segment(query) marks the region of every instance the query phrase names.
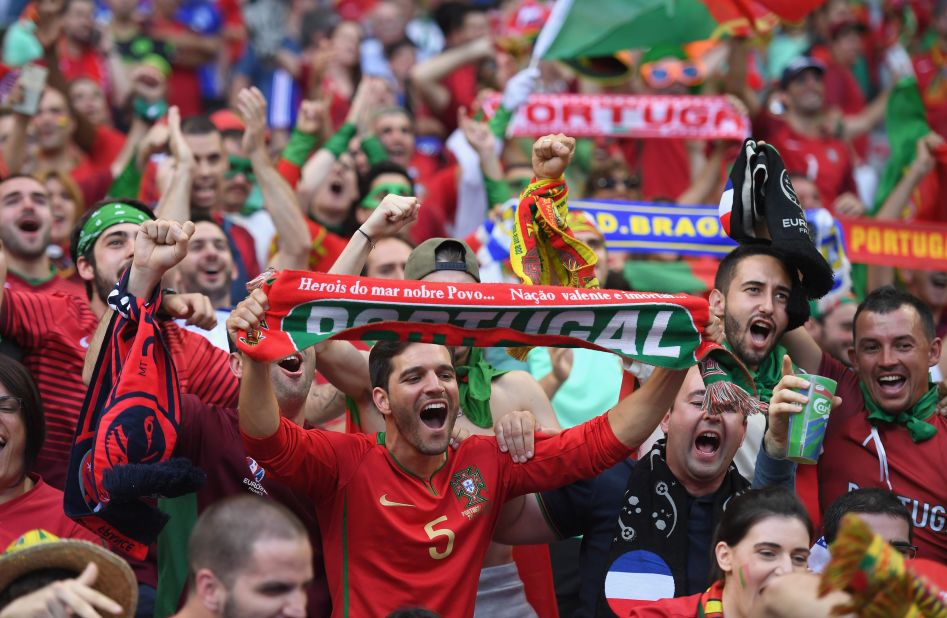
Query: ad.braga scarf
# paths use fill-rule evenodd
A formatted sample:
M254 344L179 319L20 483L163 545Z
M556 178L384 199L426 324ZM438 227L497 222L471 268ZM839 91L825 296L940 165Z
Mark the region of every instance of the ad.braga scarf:
M139 560L145 559L149 545L154 542L169 517L156 508L155 497L180 495L198 489L206 478L185 459L171 459L181 419L180 393L177 374L157 322L160 293L147 300L137 299L127 292L127 271L108 298L109 306L114 310L80 414L70 460L64 502L66 514L104 539L115 550Z
M558 347L581 347L610 352L648 364L679 370L712 358L714 370L706 372L705 381L720 385L707 391L725 390L730 398L733 384L754 395L756 391L745 367L723 348L701 337L709 314L707 300L689 295L500 284L469 284L384 280L301 271L280 271L262 285L271 306L260 329L238 336L238 348L258 361L273 361L328 339L357 340L404 340L452 346L507 347L538 345Z

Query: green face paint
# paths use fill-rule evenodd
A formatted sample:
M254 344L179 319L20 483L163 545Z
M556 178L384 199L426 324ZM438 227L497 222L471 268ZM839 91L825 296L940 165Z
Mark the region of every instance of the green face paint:
M745 577L745 571L746 567L744 564L738 571L741 588L746 589L747 585Z
M249 159L246 159L232 155L228 156L229 164L229 169L226 173L225 176L228 180L233 178L238 174L243 174L249 183L255 183L255 176L253 170L252 164Z
M383 183L372 188L366 197L360 202L360 206L365 208L372 209L376 209L386 195L391 194L401 196L411 196L415 193L410 185L402 183Z

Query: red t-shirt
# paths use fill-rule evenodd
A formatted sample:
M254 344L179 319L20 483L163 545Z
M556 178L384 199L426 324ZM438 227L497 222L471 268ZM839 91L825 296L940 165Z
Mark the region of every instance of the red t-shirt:
M59 489L64 487L71 448L80 410L87 390L82 380L83 363L89 343L98 323L87 302L68 295L23 293L10 290L5 292L0 310L0 333L16 342L23 351L23 363L36 381L44 408L46 423L46 439L37 459L35 470L52 486ZM177 368L182 391L191 393L212 404L236 406L239 382L229 368L228 354L217 348L202 336L182 329L172 322L161 322L160 327Z
M886 459L891 488L910 513L914 526L914 538L921 557L947 563L947 418L935 414L925 421L939 429L934 437L918 444L913 442L907 429L900 425L881 423L876 426ZM844 403L830 415L823 446L824 452L819 461L820 504L826 507L843 494L860 487L877 487L889 489L881 477L882 468L874 440L869 439L871 429L857 375L827 354L823 354L818 373L838 382L837 394Z
M526 464L514 464L508 454L500 452L494 437L472 436L446 455L444 465L428 479L421 479L403 468L384 445L384 435L342 434L317 430L307 431L282 418L277 433L265 439L244 438L248 454L288 485L313 497L322 533L325 563L333 602L333 617L382 615L403 606L423 606L448 618L473 615L480 567L504 502L517 495L554 488L595 475L624 459L630 452L612 433L606 414L584 424L536 442L536 456Z
M61 272L55 272L47 279L38 283L32 283L13 272L8 270L7 279L4 285L4 289L19 292L31 292L39 294L46 294L59 293L66 294L76 297L80 302L84 302L87 297L84 283L73 270L68 277L61 276Z
M691 184L690 162L685 140L675 139L648 139L634 140L626 139L621 141L622 153L631 170L636 170L641 182L642 197L646 200L676 200Z
M41 529L51 533L62 539L75 539L86 540L101 545L102 541L93 533L66 516L63 505L63 492L46 484L39 475L30 474L34 484L32 488L22 495L0 506L0 553L23 534L32 530Z
M98 125L95 130L95 136L92 149L88 154L90 162L92 166L104 169L110 169L111 165L117 158L125 144L126 135L119 131L111 127L104 125Z
M106 60L95 48L87 47L81 50L79 54L74 56L69 54L68 47L64 39L61 39L58 48L59 67L66 79L71 82L81 78L88 78L98 83L105 93L109 93L111 89L107 64Z
M807 176L816 184L826 207L830 207L836 198L843 193L856 191L853 173L853 156L849 146L845 141L830 137L813 137L805 136L794 131L786 121L765 111L754 119L753 128L757 138L772 144L779 152L789 173L795 173Z

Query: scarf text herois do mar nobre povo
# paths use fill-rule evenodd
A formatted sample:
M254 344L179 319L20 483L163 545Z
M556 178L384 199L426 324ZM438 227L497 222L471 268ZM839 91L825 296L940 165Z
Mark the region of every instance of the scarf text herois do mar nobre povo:
M504 284L465 284L382 280L299 271L281 271L263 285L271 306L260 329L239 337L238 347L256 360L272 361L330 338L353 340L400 339L457 346L508 347L524 345L579 346L613 352L646 363L669 368L684 368L696 363L710 344L702 340L702 332L709 316L706 299L685 295Z

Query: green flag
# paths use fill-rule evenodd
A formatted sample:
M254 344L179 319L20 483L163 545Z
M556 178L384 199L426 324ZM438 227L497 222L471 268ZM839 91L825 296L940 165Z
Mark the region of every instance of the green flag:
M570 59L611 55L617 51L647 48L660 44L680 44L709 38L718 24L702 0L559 0L537 41L533 56L545 59Z

